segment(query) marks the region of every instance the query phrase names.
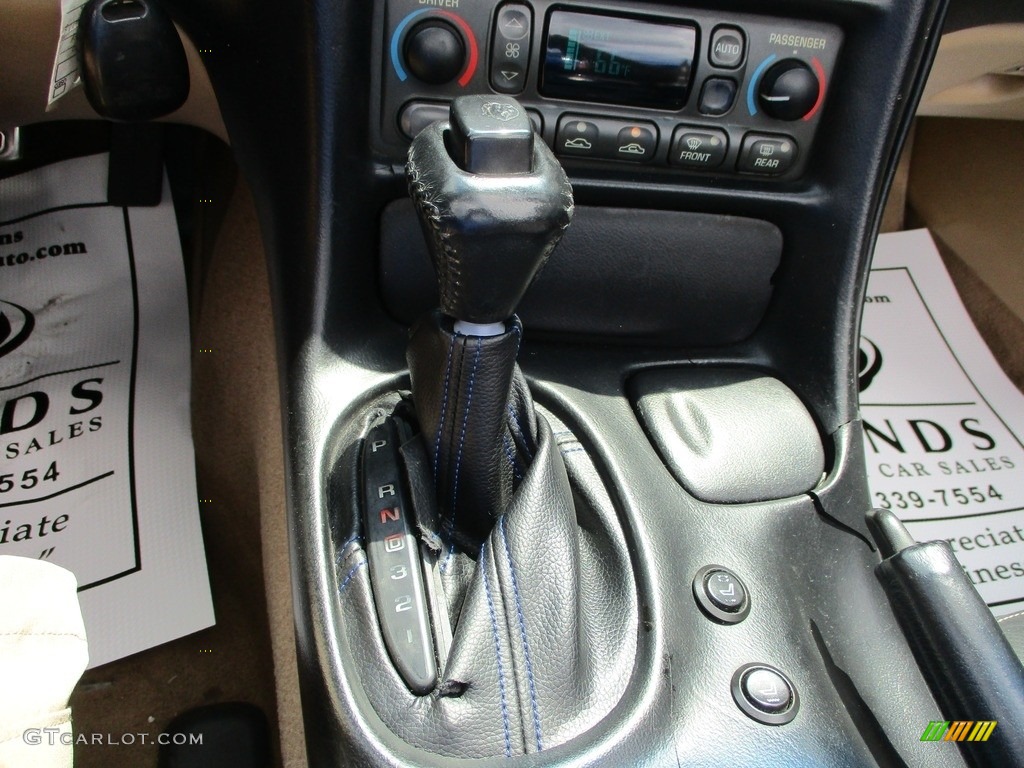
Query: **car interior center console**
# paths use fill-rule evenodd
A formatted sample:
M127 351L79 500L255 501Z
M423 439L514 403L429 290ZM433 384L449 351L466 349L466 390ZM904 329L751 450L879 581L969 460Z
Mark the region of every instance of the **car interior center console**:
M964 665L944 664L953 637L989 652L985 672L1016 680L1024 674L965 590L927 571L949 561L903 536L897 520L870 518L854 367L860 309L881 208L938 36L945 4L936 0L795 0L771 8L744 1L717 4L315 0L286 15L278 3L174 0L179 20L199 41L231 41L231 52L208 62L239 164L253 183L268 251L282 373L294 598L309 755L313 765L765 765L1001 765L1020 754L1024 704L984 694L994 687ZM919 739L928 721L960 717L999 719L993 743L942 750Z

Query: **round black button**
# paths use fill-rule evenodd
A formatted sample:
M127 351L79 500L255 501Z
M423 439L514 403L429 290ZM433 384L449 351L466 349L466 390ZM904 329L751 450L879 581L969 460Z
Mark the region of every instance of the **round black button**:
M820 85L818 78L806 63L796 59L786 59L771 66L763 77L758 89L760 104L767 114L780 120L791 121L801 119L813 109L819 97Z
M432 19L417 24L407 35L404 52L406 62L410 71L421 81L431 84L442 84L453 80L463 69L465 62L465 48L461 35L451 26L443 21Z
M750 601L747 590L743 583L735 573L720 565L708 565L697 571L692 586L694 596L701 609L712 619L725 624L737 624L747 617L750 610ZM703 137L699 134L686 134L695 139L700 138L703 144ZM674 147L680 147L678 136ZM692 145L698 145L695 140Z
M754 707L763 712L774 714L784 711L790 706L792 699L792 691L786 679L774 671L766 668L754 668L746 673L741 680L741 689L744 696Z
M704 588L709 598L716 606L725 611L732 613L739 611L745 602L746 596L743 586L733 574L725 570L715 570L708 573L705 577Z
M742 666L734 673L731 683L732 697L739 708L751 719L766 725L783 725L792 721L798 713L800 702L796 689L784 673L769 665L761 663L750 663Z

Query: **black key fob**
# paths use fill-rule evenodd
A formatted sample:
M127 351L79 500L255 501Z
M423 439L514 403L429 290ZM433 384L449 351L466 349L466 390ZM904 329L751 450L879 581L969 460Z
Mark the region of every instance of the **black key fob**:
M179 108L186 100L189 90L189 68L182 43L171 19L153 0L90 0L83 9L79 22L77 40L84 87L90 104L102 117L125 121L144 121L163 116Z

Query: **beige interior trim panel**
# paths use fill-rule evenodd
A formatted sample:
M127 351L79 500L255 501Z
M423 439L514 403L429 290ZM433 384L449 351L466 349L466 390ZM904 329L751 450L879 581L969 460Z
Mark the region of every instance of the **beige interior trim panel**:
M943 36L918 112L920 115L1024 120L1024 24L996 24L962 30Z
M49 82L60 31L60 0L0 0L0 85L0 131L49 120L96 119L97 115L91 108L81 87L75 89L60 100L50 112L46 111ZM200 55L194 44L179 28L189 65L191 86L188 100L179 110L162 119L169 122L184 123L203 128L227 142L227 137L215 95Z

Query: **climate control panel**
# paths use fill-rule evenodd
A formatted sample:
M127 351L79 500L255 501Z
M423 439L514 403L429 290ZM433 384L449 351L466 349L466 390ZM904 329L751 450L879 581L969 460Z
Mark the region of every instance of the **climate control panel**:
M630 2L589 2L585 5L549 0L387 0L377 11L378 120L373 133L380 151L400 163L413 136L434 120L446 118L450 99L470 93L512 94L529 112L535 129L571 169L591 166L610 173L729 175L788 180L800 177L807 165L820 119L827 106L829 89L842 41L841 29L828 23Z

